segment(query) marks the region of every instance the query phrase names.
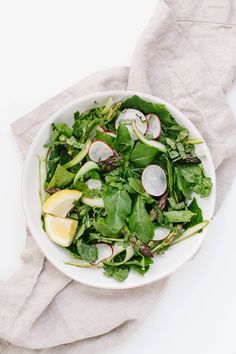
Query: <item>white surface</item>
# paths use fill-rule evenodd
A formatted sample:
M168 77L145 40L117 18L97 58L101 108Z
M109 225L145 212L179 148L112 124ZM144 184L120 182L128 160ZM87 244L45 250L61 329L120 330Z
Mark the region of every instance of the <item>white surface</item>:
M0 115L1 119L0 136L0 150L1 166L0 189L1 201L0 208L1 222L0 279L5 279L20 267L20 252L23 248L25 239L24 221L20 197L21 159L9 127L10 123L64 88L91 72L113 66L129 64L136 39L145 26L154 7L155 0L121 0L117 1L105 0L49 0L34 1L30 0L0 0L0 41L1 45L0 66ZM236 263L235 208L236 184L235 182L220 211L214 220L202 249L195 259L184 266L172 276L165 296L151 314L135 335L115 349L109 349L105 354L143 354L145 349L150 354L236 354L235 336L236 318L236 284L235 275ZM229 100L236 115L236 88L229 94Z
M85 284L98 287L110 289L125 289L148 284L161 279L171 274L184 263L195 255L201 246L208 228L207 226L199 236L193 237L182 243L179 243L168 250L165 255L159 255L149 271L143 276L131 270L127 279L123 282L118 282L112 278L104 277L103 269L96 270L89 268L81 268L70 266L64 262L71 262L71 257L66 252L49 240L42 228L41 219L42 208L39 193L39 187L38 162L37 156L44 157L47 151L42 147L49 141L51 123L65 121L71 126L73 122L74 112L78 111L83 112L94 107L94 102L99 105L105 105L109 97L112 97L115 103L137 94L146 101L165 104L168 110L176 119L179 124L184 126L188 129L191 138L204 139L189 119L181 112L169 104L159 98L147 94L130 91L105 91L99 93L87 95L72 102L56 112L45 122L35 137L26 157L22 179L23 205L25 212L28 226L39 247L54 266L73 279ZM201 144L196 146L196 153L200 156L206 156L202 161L205 173L211 178L213 185L211 194L205 198L201 198L196 194L197 201L202 210L204 220L212 219L215 203L215 189L216 185L214 165L210 153L206 144Z

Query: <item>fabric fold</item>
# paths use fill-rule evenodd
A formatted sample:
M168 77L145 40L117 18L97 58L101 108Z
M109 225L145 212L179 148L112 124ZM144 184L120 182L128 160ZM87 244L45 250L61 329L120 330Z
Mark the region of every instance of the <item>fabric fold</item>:
M12 127L19 147L24 158L41 125L55 112L78 97L94 92L118 89L122 90L129 89L150 93L167 101L183 111L202 133L211 150L217 170L218 202L216 207L220 206L232 180L236 165L236 125L226 101L225 93L235 79L236 45L234 38L235 34L235 1L225 0L204 0L199 1L177 0L158 0L155 14L137 43L130 68L124 67L113 68L92 75L62 92L14 123ZM0 282L0 353L9 354L78 354L97 353L123 341L138 327L163 295L168 283L167 279L141 288L115 291L91 288L71 280L62 274L45 259L32 237L28 232L26 248L22 256L22 269L6 282Z

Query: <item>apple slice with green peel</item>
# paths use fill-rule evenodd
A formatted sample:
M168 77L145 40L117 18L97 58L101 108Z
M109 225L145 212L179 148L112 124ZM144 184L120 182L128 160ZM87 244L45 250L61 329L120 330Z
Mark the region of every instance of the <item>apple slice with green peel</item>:
M124 260L120 262L113 262L110 264L118 266L123 264L133 257L134 253L134 249L132 245L128 245L126 248L123 244L117 243L113 245L113 252L112 256L107 259L107 263L109 264L117 255L125 251L126 252Z
M79 191L75 190L69 190L65 189L57 192L52 195L47 199L43 205L43 212L46 213L51 214L56 216L65 217L73 206L75 202L79 200L83 194Z
M103 198L87 198L85 197L81 199L82 203L87 205L91 207L102 208L104 208L104 203Z
M73 240L76 230L78 223L78 221L73 219L58 217L49 214L45 214L45 229L47 234L50 239L50 240L59 245L65 247L69 247Z
M113 151L105 142L98 140L92 143L89 149L88 154L90 159L95 162L101 162L106 160L110 157L113 156Z
M106 134L111 136L112 137L116 138L116 134L115 134L111 132L103 132Z
M143 170L142 177L142 183L143 187L147 193L151 195L156 197L160 196L166 191L167 187L167 180L165 172L159 165L149 165Z
M155 114L148 114L146 117L148 125L147 126L147 130L145 135L149 135L153 138L151 139L156 139L160 136L161 132L161 124L159 119L157 115Z
M94 179L90 179L85 182L88 187L91 191L91 189L96 189L100 191L102 187L102 184L100 180Z
M209 220L205 220L189 228L185 231L184 232L180 237L173 242L173 244L176 244L180 242L193 236L204 229L209 223Z
M90 263L83 260L77 259L74 260L65 262L64 263L64 264L78 267L83 268L95 268L93 269L101 268L103 267L103 263L95 264Z
M130 135L133 140L137 140L138 138L134 131L132 126L132 122L136 122L135 123L139 130L142 134L145 134L147 129L147 121L145 116L141 111L134 109L125 109L125 110L121 112L117 119L115 123L115 128L118 129L118 127L121 123L125 124L127 128L129 131Z
M99 243L97 243L96 246L98 250L98 258L94 263L94 264L98 264L104 261L109 258L113 255L113 247L112 245L101 242Z
M72 160L62 166L67 169L72 167L76 165L83 160L86 155L88 154L89 148L91 144L91 141L92 140L88 139L85 144L83 148L81 150Z
M155 148L164 153L168 152L167 151L166 146L163 144L159 142L154 140L150 140L145 137L140 131L137 127L135 122L132 123L133 129L134 131L140 141L145 144Z
M91 170L95 169L99 169L99 165L92 161L87 161L79 170L76 175L74 179L74 183L83 176L83 175Z

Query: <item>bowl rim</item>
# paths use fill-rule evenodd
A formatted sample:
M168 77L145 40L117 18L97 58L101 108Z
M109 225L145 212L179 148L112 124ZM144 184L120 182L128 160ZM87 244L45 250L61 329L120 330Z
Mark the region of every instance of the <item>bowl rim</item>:
M199 244L194 252L190 253L188 257L183 259L178 265L173 267L170 271L167 271L157 278L148 280L140 284L133 284L117 282L117 286L113 284L101 285L94 284L90 281L79 280L62 269L57 263L51 253L44 249L35 234L33 223L27 206L25 190L26 171L27 171L30 164L31 156L41 136L41 133L61 114L66 113L67 110L74 105L79 104L80 101L87 100L94 100L115 95L120 95L124 97L124 99L134 95L139 96L152 102L160 103L166 105L167 109L172 111L177 117L177 122L179 116L188 121L189 125L195 130L197 130L199 137L201 137L204 143L204 147L208 153L208 161L211 172L211 177L213 185L211 200L212 200L210 205L212 210L210 220L211 220L214 214L216 198L216 178L215 169L211 153L205 140L199 130L185 114L171 104L156 96L139 91L125 90L108 90L106 91L99 91L80 96L61 107L48 117L45 122L44 121L34 138L28 150L23 166L21 182L21 199L26 222L31 234L43 254L53 266L63 274L69 277L69 278L82 284L96 288L111 290L119 290L135 288L145 286L161 280L171 275L184 264L193 258L199 251L204 241L209 225L205 227L203 236Z

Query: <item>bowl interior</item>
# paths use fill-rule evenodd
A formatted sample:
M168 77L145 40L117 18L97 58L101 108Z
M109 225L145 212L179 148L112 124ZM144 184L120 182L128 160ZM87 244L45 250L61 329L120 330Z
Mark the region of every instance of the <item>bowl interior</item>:
M200 247L208 228L204 229L202 233L172 247L163 255L157 256L149 271L143 276L133 271L130 272L129 276L124 282L120 283L114 279L105 276L102 269L97 270L80 268L64 264L64 261L69 261L70 258L66 251L51 242L42 228L41 221L41 205L39 195L39 169L37 156L45 156L45 150L42 146L49 141L50 135L50 124L55 121L56 122L64 121L71 125L73 121L73 115L76 110L83 111L91 108L97 105L104 105L110 95L116 102L136 94L147 100L159 103L165 103L168 109L178 122L186 127L189 131L191 137L202 138L201 134L186 116L169 104L158 98L138 92L122 91L111 91L98 93L83 97L64 107L49 118L40 129L31 146L26 159L23 172L22 189L23 204L28 225L33 236L44 254L53 265L65 274L75 280L85 284L101 288L118 289L135 287L144 285L160 279L170 274L194 255ZM213 189L210 195L204 199L196 195L197 200L203 212L204 219L209 219L213 216L215 200L215 171L210 153L205 143L196 146L197 155L203 156L202 162L207 175L212 178L213 185Z

